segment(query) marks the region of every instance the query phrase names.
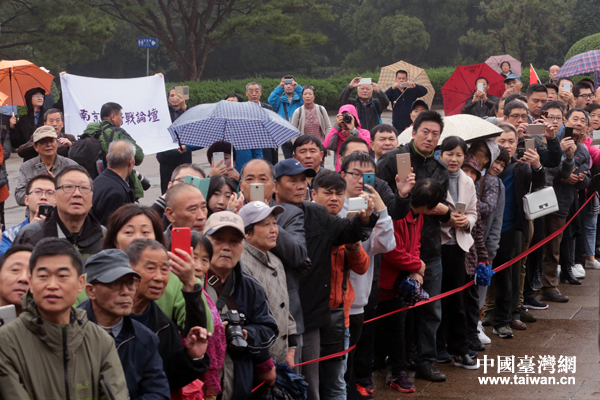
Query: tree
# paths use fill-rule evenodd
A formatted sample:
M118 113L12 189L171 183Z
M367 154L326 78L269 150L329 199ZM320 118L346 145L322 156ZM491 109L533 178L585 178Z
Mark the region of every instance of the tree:
M593 50L600 50L600 33L596 33L596 34L588 36L576 42L570 49L565 57L565 61L574 56L578 54L587 52Z
M103 51L105 43L110 40L114 31L114 25L112 21L99 11L77 1L69 0L6 0L0 2L0 21L1 25L0 48L0 59L27 59L37 64L56 70L64 67L70 62L84 61L96 58Z
M258 33L267 35L270 40L303 49L315 42L324 42L327 38L321 34L308 32L302 29L302 21L297 17L302 13L310 12L314 18L334 18L330 11L330 7L317 0L296 1L292 0L193 0L189 1L179 0L87 0L91 5L95 5L113 17L131 24L144 33L159 39L159 43L172 55L182 80L199 80L202 76L209 54L212 50L235 37L243 35L251 36Z
M466 35L460 38L461 44L473 46L484 51L485 56L511 53L517 56L522 63L535 62L546 53L564 42L564 37L558 32L557 27L562 26L568 26L571 20L571 12L575 4L575 0L488 0L479 4L483 14L478 20L483 29L469 29Z

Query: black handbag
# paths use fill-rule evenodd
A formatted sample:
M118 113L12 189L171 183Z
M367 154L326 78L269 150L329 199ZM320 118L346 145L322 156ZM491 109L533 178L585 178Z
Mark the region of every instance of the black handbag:
M8 175L6 170L4 166L0 166L0 187L3 187L7 185L8 183Z
M330 320L328 324L321 327L320 330L320 357L328 356L345 350L345 322L344 305L343 302L340 306L334 309L330 310ZM344 251L344 263L342 287L342 298L343 298L347 289L348 269L348 261L345 248ZM343 360L345 356L340 356Z

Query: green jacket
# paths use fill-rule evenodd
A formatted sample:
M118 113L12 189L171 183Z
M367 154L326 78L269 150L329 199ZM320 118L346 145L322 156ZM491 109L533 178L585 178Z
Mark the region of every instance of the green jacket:
M115 131L112 138L112 141L119 140L127 140L133 143L136 149L135 156L135 165L138 166L143 162L144 156L143 150L138 146L133 138L121 127L116 127L111 121L102 121L102 123L95 122L89 124L83 132L92 135L102 129L105 135L100 135L98 139L100 142L103 150L105 154L108 154L108 146L111 144L106 142L111 140L111 132ZM131 186L134 192L134 195L136 200L144 196L144 191L139 180L134 172L132 172L129 178Z
M65 326L54 324L41 318L33 302L32 295L28 292L22 299L23 311L19 318L0 329L0 395L0 399L11 400L27 400L31 399L62 400L69 398L73 400L108 400L113 399L128 400L128 393L124 373L113 339L99 326L88 321L85 310L71 309L71 323Z

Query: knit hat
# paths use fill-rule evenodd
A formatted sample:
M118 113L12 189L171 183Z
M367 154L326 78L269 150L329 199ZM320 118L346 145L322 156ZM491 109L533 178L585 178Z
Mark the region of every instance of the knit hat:
M463 164L462 167L463 168L467 166L473 169L475 172L477 176L477 182L481 177L481 173L478 166L478 161L475 157L471 155L467 155Z

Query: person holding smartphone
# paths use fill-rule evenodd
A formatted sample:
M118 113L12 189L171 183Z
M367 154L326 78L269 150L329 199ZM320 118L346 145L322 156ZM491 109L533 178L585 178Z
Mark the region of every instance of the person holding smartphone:
M278 114L289 122L291 122L295 111L305 103L302 96L303 88L302 86L298 84L292 75L285 75L281 80L279 85L273 90L268 99L269 103ZM285 159L292 158L292 154L293 152L291 140L281 145ZM279 160L275 153L272 158L267 157L263 149L263 157L274 164Z
M389 104L389 100L386 94L380 90L379 86L376 82L371 82L371 78L366 78L356 77L344 88L340 94L340 101L341 105L350 104L356 108L361 125L365 129L369 130L381 123L381 114L385 111ZM357 98L350 98L350 95L355 88L357 89ZM372 97L376 94L377 98Z
M498 101L498 97L487 94L489 87L489 81L484 77L480 77L476 79L475 87L475 91L471 97L466 102L460 113L463 114L471 114L482 118L489 115L490 112Z
M397 70L394 84L385 93L385 94L393 106L392 124L399 132L403 132L405 128L413 124L410 115L412 105L417 99L426 95L429 91L424 86L416 84L409 80L408 72L404 70Z

